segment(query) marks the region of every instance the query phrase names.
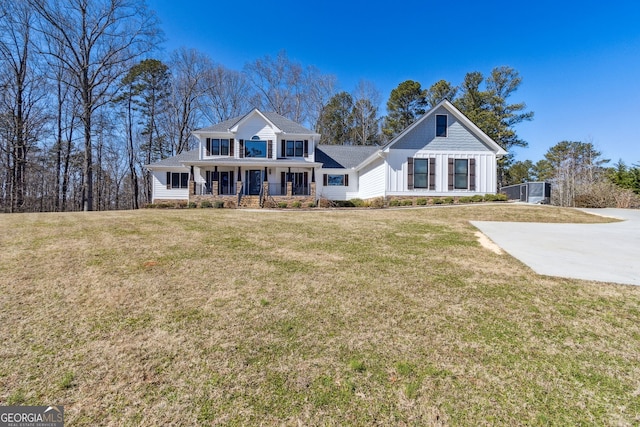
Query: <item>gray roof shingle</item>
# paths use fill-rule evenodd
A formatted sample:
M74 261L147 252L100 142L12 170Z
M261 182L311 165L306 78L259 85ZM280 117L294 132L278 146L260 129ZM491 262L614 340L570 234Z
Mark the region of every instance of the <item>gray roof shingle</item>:
M295 122L285 117L274 112L259 112L262 114L277 127L286 133L297 134L313 134L314 132ZM198 132L226 132L244 118L251 114L255 109L244 115L229 119L214 125L196 130Z
M146 166L157 167L183 167L182 162L197 161L199 157L199 149L193 149L171 157L166 158L157 162L151 164Z
M322 168L343 168L347 169L356 167L374 153L381 148L377 146L358 146L336 145L317 145L315 152L315 161L323 164Z

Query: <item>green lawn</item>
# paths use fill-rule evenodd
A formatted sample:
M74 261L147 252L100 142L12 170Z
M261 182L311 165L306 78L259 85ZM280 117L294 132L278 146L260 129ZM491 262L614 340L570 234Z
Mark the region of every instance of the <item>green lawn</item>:
M499 255L479 245L469 220L600 222L608 220L572 210L548 207L497 204L489 205L395 210L277 211L258 212L218 209L158 210L94 213L0 215L0 404L64 405L67 425L495 425L640 425L640 287L538 276L509 255Z

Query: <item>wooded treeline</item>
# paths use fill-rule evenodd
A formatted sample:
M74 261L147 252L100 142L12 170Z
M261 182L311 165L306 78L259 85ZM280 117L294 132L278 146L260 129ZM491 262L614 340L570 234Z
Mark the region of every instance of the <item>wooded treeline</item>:
M337 77L289 59L284 51L246 63L242 70L231 70L195 49L181 48L157 60L163 36L154 13L140 0L0 0L0 211L7 212L133 209L151 201L151 180L143 166L194 147L193 130L249 112L253 108L279 113L322 134L322 144L384 144L445 97L506 150L527 145L517 134L514 126L533 117L524 104L507 102L522 82L517 71L509 67L495 67L487 77L478 72L467 73L458 87L442 79L424 90L419 82L409 80L399 84L389 95L384 118L380 113L381 96L373 82L361 81L351 92L339 91ZM500 162L499 182L505 185L521 179L510 170L523 166L509 155Z

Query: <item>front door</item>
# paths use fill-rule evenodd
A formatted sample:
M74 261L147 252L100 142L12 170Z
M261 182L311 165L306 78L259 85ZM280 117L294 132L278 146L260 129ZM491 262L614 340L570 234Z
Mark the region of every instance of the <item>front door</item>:
M262 170L248 170L246 172L247 192L248 195L259 195L261 190L262 182Z

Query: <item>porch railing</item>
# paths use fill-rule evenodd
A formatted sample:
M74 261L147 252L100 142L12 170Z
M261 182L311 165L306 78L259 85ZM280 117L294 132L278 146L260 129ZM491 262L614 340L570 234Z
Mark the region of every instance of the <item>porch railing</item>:
M212 186L205 183L196 183L196 195L212 195ZM224 186L220 184L218 188L218 195L235 195L236 193L235 189L237 188L235 184L224 185Z
M269 183L269 196L287 196L287 183ZM311 194L309 185L292 185L292 195L297 196L307 196Z

